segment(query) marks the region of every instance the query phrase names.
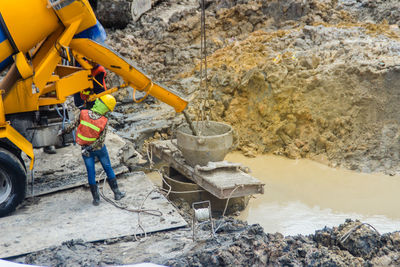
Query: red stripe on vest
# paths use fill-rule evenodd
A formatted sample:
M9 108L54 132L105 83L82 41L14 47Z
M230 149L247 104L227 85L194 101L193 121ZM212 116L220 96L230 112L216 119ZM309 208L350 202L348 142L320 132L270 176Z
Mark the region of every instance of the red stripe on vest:
M77 129L76 137L76 141L79 145L83 146L86 145L90 145L95 142L93 141L85 141L78 137L78 133L86 137L90 138L94 138L98 139L101 133L104 129L106 125L108 120L106 117L102 116L99 119L95 120L90 118L89 114L89 110L82 110L80 114L80 120L82 120L90 123L98 127L100 130L99 132L87 126L80 124L79 125Z

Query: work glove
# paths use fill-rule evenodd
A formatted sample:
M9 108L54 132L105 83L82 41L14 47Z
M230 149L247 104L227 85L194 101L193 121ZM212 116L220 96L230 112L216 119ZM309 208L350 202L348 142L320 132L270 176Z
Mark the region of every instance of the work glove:
M90 152L92 151L92 147L90 146L86 146L82 148L82 155L86 157L90 157Z

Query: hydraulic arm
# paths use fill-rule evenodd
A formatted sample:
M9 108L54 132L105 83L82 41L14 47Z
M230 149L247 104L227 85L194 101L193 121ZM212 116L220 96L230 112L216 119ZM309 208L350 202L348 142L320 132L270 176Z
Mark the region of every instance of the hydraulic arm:
M93 87L93 79L91 75L92 63L98 63L122 77L124 81L123 86L130 86L137 90L144 91L171 106L178 112L184 111L188 102L172 91L154 82L125 59L104 45L106 33L96 18L88 0L0 0L0 72L7 68L7 76L0 82L0 216L8 214L22 201L25 195L26 174L20 175L24 171L20 166L23 162L20 155L23 150L31 159L30 169L33 168L34 156L33 149L61 143L61 139L55 135L61 122L55 111L60 114L59 109L68 96ZM67 116L64 111L61 121L64 125ZM104 93L109 93L117 90L113 88ZM15 171L10 174L11 164ZM6 176L11 174L11 178L1 178Z
M3 0L0 4L0 67L5 67L12 64L7 76L0 85L3 92L0 105L0 136L11 139L6 128L11 126L6 123L5 115L37 111L40 107L60 104L64 102L68 96L93 86L90 74L91 65L86 61L98 63L122 77L127 85L151 95L175 108L178 113L185 109L187 102L175 93L155 83L125 59L101 43L104 31L98 22L87 0ZM14 144L29 155L33 156L28 144L20 141ZM73 58L80 63L80 67L61 65L62 60L71 62ZM18 140L23 140L22 136L18 136Z

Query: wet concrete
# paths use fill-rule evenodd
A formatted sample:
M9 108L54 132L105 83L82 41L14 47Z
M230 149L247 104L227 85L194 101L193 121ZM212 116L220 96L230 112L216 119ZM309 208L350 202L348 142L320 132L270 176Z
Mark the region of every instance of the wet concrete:
M346 218L357 219L371 224L378 229L381 233L395 231L400 228L400 211L397 204L400 200L398 192L400 185L400 177L380 174L368 174L332 168L314 161L303 159L297 161L271 155L265 155L249 158L237 153L231 153L225 158L230 161L243 163L252 170L252 175L266 184L264 195L258 195L255 199L251 199L248 208L238 217L251 223L259 223L267 233L279 232L285 235L309 234L326 226L330 227L343 223Z

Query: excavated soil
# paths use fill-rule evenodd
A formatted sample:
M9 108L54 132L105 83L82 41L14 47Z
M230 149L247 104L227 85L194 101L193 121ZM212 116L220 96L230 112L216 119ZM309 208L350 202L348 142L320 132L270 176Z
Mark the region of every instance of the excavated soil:
M238 148L246 155L253 156L259 153L272 153L293 158L310 158L334 166L340 166L365 172L400 173L400 116L397 110L400 99L400 39L399 22L400 12L398 1L344 0L277 0L273 1L227 0L207 1L208 92L200 84L200 10L197 0L172 1L156 1L152 10L122 30L108 29L108 44L121 54L133 61L156 81L180 92L192 100L189 109L197 119L202 103L210 119L227 122L233 126L240 140ZM90 244L72 241L55 248L31 254L18 260L33 264L57 266L122 264L148 261L174 266L400 266L400 232L381 235L368 225L349 220L337 227L321 229L308 236L283 237L280 233L265 233L259 225L251 225L235 220L227 220L219 230L216 239L205 239L209 230L206 224L201 231L202 240L192 243L190 229L155 234L138 243L129 238ZM122 114L113 126L129 139L134 135L123 123L130 118ZM116 83L118 78L113 76L110 83Z
M186 254L166 262L167 266L369 266L373 265L380 266L394 266L400 264L398 255L399 251L396 247L400 239L399 233L387 234L381 236L372 229L360 223L349 220L338 227L319 229L314 235L304 236L284 237L280 234L265 234L259 225L246 226L236 221L229 221L220 229L221 235L217 238L198 245L199 251ZM223 236L230 231L236 234L234 238Z
M396 1L210 1L206 12L209 92L204 92L204 85L200 86L199 60L200 48L200 11L195 1L166 1L159 3L150 13L143 16L137 23L128 25L127 29L110 32L110 44L123 55L136 62L155 79L193 98L191 111L199 118L200 97L207 96L211 99L205 104L211 119L228 122L234 127L240 138L240 148L248 157L260 153L273 153L293 158L304 157L322 161L333 166L340 166L365 172L399 173L399 120L396 103L400 100L396 89L400 86L399 64L400 49L398 19L400 11ZM165 11L175 9L179 11L175 13Z
M325 228L317 231L312 235L305 236L301 235L285 237L278 233L265 233L259 225L249 225L240 221L230 219L223 221L217 221L215 225L220 226L215 237L210 239L210 224L204 224L196 229L197 242L193 242L191 229L176 230L172 232L155 234L143 239L139 242L134 242L133 237L89 244L78 240L66 242L61 246L30 254L24 258L24 263L46 266L100 266L146 262L171 266L398 266L400 262L400 232L381 235L369 226L358 221L347 220L344 224L331 228Z

